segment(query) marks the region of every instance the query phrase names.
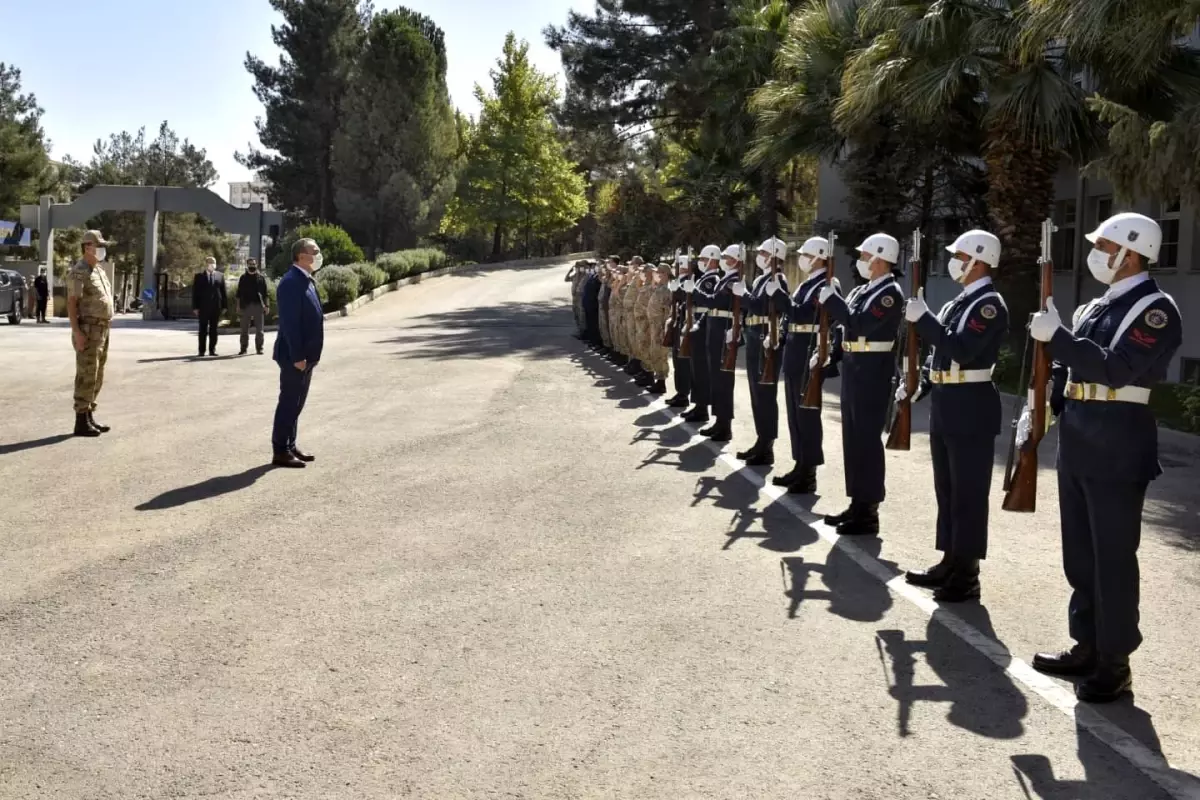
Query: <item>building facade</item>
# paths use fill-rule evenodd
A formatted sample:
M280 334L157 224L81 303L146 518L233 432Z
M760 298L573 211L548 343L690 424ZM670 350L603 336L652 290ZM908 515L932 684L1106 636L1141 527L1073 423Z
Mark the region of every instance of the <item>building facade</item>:
M232 205L243 208L247 207L253 203L262 203L264 211L271 211L275 210L271 204L267 192L267 188L265 184L254 182L229 182L229 197L228 202Z

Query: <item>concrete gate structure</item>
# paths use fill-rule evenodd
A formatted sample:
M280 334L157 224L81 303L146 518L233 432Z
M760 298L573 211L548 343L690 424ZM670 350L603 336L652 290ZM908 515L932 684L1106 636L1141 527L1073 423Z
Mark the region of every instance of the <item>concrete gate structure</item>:
M39 231L39 260L45 265L53 290L53 237L55 229L84 226L88 220L105 211L142 212L145 216L145 242L142 289L157 292L158 224L160 212L194 213L203 216L224 232L249 236L251 256L262 262L262 238L264 234L279 239L283 224L283 213L276 211L264 211L261 203L252 203L246 209L233 206L206 188L100 185L92 188L70 203L55 203L50 195L41 197L39 205L22 205L20 222L31 230ZM143 303L143 319L153 319L158 311L156 303Z

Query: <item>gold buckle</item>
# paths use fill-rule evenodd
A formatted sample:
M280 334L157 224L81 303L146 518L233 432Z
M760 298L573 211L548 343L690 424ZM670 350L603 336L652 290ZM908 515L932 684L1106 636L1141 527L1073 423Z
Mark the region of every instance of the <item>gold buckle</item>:
M1092 400L1096 399L1098 386L1097 384L1087 384L1088 395L1088 399Z
M1115 388L1109 387L1107 390L1107 401L1116 401L1117 390Z

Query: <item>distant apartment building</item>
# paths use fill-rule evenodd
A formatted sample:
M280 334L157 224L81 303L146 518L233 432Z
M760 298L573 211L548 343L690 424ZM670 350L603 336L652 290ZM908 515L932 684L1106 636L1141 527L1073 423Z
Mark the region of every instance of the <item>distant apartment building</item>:
M229 182L229 204L244 208L253 203L262 203L264 211L276 210L270 203L267 193L267 188L265 184L254 182Z

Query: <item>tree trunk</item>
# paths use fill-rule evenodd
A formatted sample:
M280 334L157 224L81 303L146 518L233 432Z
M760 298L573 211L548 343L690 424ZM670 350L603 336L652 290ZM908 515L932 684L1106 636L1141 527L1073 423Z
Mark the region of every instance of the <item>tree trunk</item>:
M493 247L492 254L493 260L500 260L503 236L503 229L502 224L497 223L494 230L493 241Z
M1041 223L1052 211L1054 196L1053 182L1061 159L1059 153L1039 146L1012 126L994 129L985 147L988 186L987 199L995 233L1002 241L1001 265L995 278L1010 311L1010 346L1017 350L1023 346L1025 328L1029 316L1039 305L1039 267Z

